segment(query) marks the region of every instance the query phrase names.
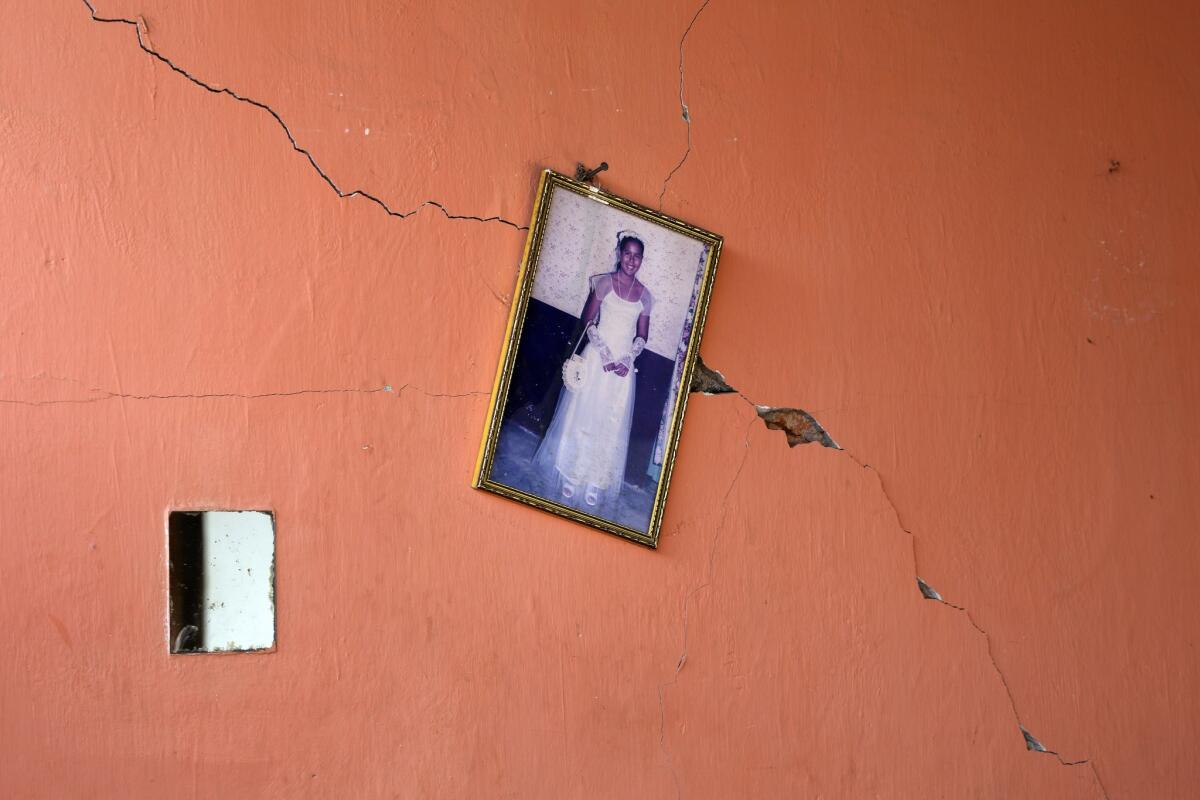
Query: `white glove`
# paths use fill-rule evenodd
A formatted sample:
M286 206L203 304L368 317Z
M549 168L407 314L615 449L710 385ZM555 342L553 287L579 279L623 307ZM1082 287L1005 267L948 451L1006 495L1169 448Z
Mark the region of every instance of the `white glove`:
M591 344L597 347L602 358L603 363L607 364L613 362L613 357L611 351L594 323L587 325L586 333Z
M645 348L646 342L642 337L635 337L630 353L622 357L617 363L624 365L628 371L633 371L633 363Z

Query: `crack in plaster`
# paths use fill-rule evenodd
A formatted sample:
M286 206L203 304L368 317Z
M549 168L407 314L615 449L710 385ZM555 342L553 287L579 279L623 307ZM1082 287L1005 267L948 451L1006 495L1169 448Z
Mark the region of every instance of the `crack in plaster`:
M382 392L393 392L391 385L372 389L342 388L304 389L257 393L223 393L135 394L92 389L98 396L86 398L69 398L35 401L12 399L0 399L2 404L31 406L35 407L57 405L80 405L115 400L167 400L190 399L254 399L278 397L288 397L312 394L370 394Z
M971 626L984 638L988 657L1008 699L1013 715L1028 750L1053 756L1064 767L1087 766L1091 771L1102 796L1107 800L1109 796L1092 759L1066 760L1056 751L1048 749L1028 731L1018 711L1014 693L995 656L991 636L976 620L968 609L945 600L938 591L920 577L915 534L907 527L878 470L836 443L812 416L800 409L780 408L758 405L726 382L721 373L708 367L698 358L689 391L706 395L733 393L751 406L769 429L783 430L787 436L789 447L811 442L819 442L824 446L841 451L857 465L873 473L882 494L892 511L898 528L909 537L913 570L919 592L924 599L933 600L963 614ZM710 583L717 539L724 524L725 508L710 554L708 574L704 583L692 591L685 599L683 619L684 633L684 649L671 680L659 686L660 717L660 747L667 758L669 768L674 772L663 738L665 727L665 711L663 707L663 687L676 683L686 657L687 612L691 596ZM725 496L726 501L746 461L749 445L749 428L746 443L747 450Z
M507 308L511 306L511 299L506 295L501 294L488 283L486 281L482 281L489 292L501 305Z
M407 390L411 390L416 391L430 398L458 398L480 396L490 396L490 390L476 390L454 393L436 393L428 391L418 386L406 383L396 388L395 391L398 395ZM392 387L387 387L390 392Z
M686 40L700 15L712 0L704 0L691 19L679 42L679 90L678 95L682 118L686 125L686 149L682 157L670 171L664 180L660 191L658 208L661 213L668 184L676 173L685 163L692 150L692 138L690 110L685 100L685 83L684 50Z
M872 472L882 493L893 513L897 527L909 537L914 575L920 593L924 599L932 600L963 614L969 623L984 640L988 657L1008 699L1013 716L1026 744L1027 750L1053 755L1061 765L1069 767L1078 766L1089 766L1104 799L1109 797L1095 765L1088 759L1067 762L1058 752L1046 748L1028 732L1019 713L1014 693L994 653L992 637L975 619L969 609L945 600L938 591L920 577L918 562L915 533L904 524L899 511L887 488L879 471L871 464L863 461L852 453L843 449L847 456L857 465Z
M1104 798L1110 798L1094 764L1090 759L1084 759L1069 761L1063 758L1059 752L1049 749L1028 731L1021 719L1011 687L994 654L991 635L977 623L969 610L946 600L932 587L917 576L918 588L925 599L933 600L963 614L974 629L984 638L989 660L1006 693L1014 718L1023 737L1027 750L1053 756L1061 765L1066 767L1083 766L1089 767ZM914 541L913 555L915 564L915 535L906 529L902 528ZM871 466L860 462L850 455L860 465L875 472L878 479L878 472ZM899 515L893 503L893 509L899 522ZM880 485L882 491L882 481L880 477Z
M213 94L224 94L236 100L264 111L271 116L284 132L293 150L302 155L325 183L342 199L360 197L370 201L381 208L390 216L403 219L416 214L427 207L433 207L441 211L446 219L460 221L497 222L519 231L528 231L527 226L522 226L497 215L486 217L451 213L443 203L432 199L424 201L409 211L396 211L382 199L362 189L343 191L318 163L310 151L300 145L291 130L275 110L263 102L241 95L227 87L214 86L195 76L160 53L149 43L149 30L143 18L101 17L90 0L82 0L94 22L100 23L129 25L134 28L139 48L192 83Z
M668 687L677 684L679 675L687 661L688 651L689 615L692 599L701 591L711 586L719 541L723 532L728 511L728 500L740 477L748 459L750 443L751 424L747 426L742 459L722 499L722 513L711 543L706 574L703 582L689 591L684 597L682 615L681 651L670 680L661 683L657 686L660 714L659 747L674 783L677 797L682 797L682 790L678 773L673 764L673 758L666 743L665 710L665 692Z
M0 404L36 407L60 405L81 405L116 400L154 401L159 400L254 399L292 397L306 395L342 394L371 394L384 393L395 394L398 398L404 391L414 391L431 398L456 398L485 396L491 393L486 390L477 390L462 392L432 392L418 386L406 383L397 387L389 385L376 388L329 388L303 389L256 393L219 392L205 393L137 394L91 389L97 396L82 398L65 398L36 401L7 398L0 398Z

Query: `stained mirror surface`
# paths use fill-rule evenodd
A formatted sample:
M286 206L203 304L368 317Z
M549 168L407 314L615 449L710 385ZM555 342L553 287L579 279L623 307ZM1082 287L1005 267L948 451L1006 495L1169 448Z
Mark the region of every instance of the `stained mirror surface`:
M274 579L274 518L269 511L173 511L168 519L170 599L170 653L193 653L265 650L275 646Z

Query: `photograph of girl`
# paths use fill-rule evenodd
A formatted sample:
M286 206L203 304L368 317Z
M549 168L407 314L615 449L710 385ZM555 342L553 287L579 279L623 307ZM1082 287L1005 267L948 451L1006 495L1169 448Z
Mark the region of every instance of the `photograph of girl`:
M574 356L564 363L564 388L549 427L533 459L535 473L561 502L587 512L613 517L623 484L637 380L636 361L646 347L653 304L651 292L637 278L646 247L635 231L618 232L614 270L589 277L589 292L580 318L588 344L581 358Z
M647 536L667 449L666 439L678 393L710 244L575 191L553 186L536 257L533 281L505 397L495 410L500 426L494 449L481 465L484 489L497 484Z

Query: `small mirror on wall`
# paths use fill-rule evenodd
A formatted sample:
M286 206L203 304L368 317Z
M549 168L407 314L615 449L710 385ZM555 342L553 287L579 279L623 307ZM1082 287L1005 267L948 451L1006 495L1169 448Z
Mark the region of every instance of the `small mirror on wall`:
M274 568L275 533L273 513L265 511L182 511L171 511L168 517L169 629L169 651L174 654L253 651L270 650L275 644Z

